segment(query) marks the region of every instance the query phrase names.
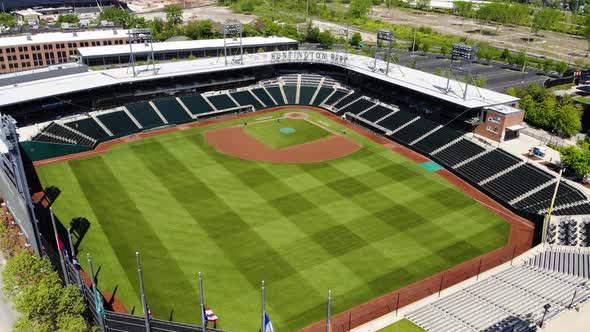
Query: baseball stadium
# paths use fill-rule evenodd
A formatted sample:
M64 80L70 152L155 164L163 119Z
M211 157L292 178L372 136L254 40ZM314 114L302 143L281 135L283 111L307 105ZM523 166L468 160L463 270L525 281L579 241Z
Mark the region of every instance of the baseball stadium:
M208 325L210 331L255 331L261 329L261 288L264 281L264 312L278 331L368 331L362 327L383 317L396 317L392 324L409 324L416 331L533 331L537 322L555 317L589 298L590 258L586 236L590 228L583 216L590 214L590 200L578 185L503 149L501 142L518 139L523 119L517 98L478 87L454 78L437 76L365 56L316 50L281 49L270 51L101 70L77 70L33 80L11 75L0 88L4 165L0 183L3 197L32 249L53 256L65 279L80 286L89 303L89 317L104 331L202 331L204 306L215 315ZM64 255L55 240L54 231L70 253ZM73 269L70 260L76 254L82 269Z

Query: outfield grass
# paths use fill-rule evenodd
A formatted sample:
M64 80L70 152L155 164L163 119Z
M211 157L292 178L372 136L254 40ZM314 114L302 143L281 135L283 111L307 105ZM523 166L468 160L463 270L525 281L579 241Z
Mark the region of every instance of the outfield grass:
M427 331L423 329L412 322L406 319L401 319L403 320L398 321L395 323L386 327L386 328L379 330L379 332L423 332Z
M247 133L266 145L274 149L279 149L321 139L330 136L331 133L307 121L299 119L278 119L280 120L267 121L249 125L243 127ZM283 133L279 131L284 128L289 128L296 131L292 133Z
M243 119L207 127L177 132L115 146L105 154L41 167L38 172L43 184L58 187L61 191L53 209L62 223L69 227L69 221L77 217L86 217L92 225L80 245L81 256L92 253L100 287L105 292L116 292L129 309L142 314L134 251L141 251L148 303L156 317L192 323L199 322L197 272L204 273L206 303L222 318L218 327L238 331L256 331L259 327L260 282L264 279L267 285L267 311L279 331L292 331L324 318L327 289L333 290L333 313L339 312L504 245L508 238L510 225L430 171L351 131L348 136L362 143L364 147L352 155L327 162L306 164L276 164L246 161L218 153L204 139L202 133L211 128L241 123ZM340 130L339 125L313 112L301 111L310 114L310 119ZM279 115L293 110L272 113ZM256 121L256 115L246 121Z

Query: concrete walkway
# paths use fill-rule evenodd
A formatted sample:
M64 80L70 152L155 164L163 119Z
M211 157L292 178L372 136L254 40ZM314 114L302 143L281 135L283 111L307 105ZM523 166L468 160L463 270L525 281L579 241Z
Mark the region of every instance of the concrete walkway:
M1 285L2 285L1 273L6 262L3 256L0 254L0 332L7 332L12 331L12 327L18 316L18 315L12 308L12 303L3 294Z

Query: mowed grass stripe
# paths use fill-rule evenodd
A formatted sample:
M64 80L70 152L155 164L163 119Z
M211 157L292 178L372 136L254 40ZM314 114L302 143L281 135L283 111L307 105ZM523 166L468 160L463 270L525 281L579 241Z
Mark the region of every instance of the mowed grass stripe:
M108 234L108 240L129 280L137 280L137 273L135 251L141 251L143 258L142 269L150 273L144 273L144 280L147 285L165 290L168 297L180 302L187 303L196 296L192 290L191 284L187 281L183 273L143 215L127 192L120 183L118 178L111 170L102 157L87 158L70 162L74 174L78 181L86 198L90 202L92 209L104 231ZM170 303L156 301L151 304L154 311L164 312L169 310ZM132 284L139 295L139 281ZM178 308L179 312L190 308ZM166 274L166 278L161 277ZM99 265L100 261L95 262Z

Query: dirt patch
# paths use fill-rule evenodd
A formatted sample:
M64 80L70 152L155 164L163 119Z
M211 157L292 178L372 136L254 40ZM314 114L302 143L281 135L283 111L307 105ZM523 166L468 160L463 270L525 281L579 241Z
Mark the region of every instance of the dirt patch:
M359 150L363 146L344 135L334 135L318 140L289 147L275 150L265 145L255 138L246 133L241 126L235 126L207 131L204 136L208 143L212 145L217 151L225 154L247 160L277 163L306 163L328 161L349 155Z
M308 114L301 112L291 112L284 115L285 118L296 119L306 119L308 118Z

